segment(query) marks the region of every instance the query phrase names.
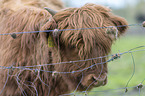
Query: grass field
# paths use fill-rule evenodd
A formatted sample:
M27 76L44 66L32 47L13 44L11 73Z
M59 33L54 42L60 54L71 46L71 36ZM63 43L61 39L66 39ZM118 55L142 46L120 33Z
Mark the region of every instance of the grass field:
M121 95L125 93L125 89L121 89L117 90L118 88L121 88L126 87L127 82L128 82L131 77L133 75L133 78L130 81L128 85L128 87L136 86L142 82L144 80L145 76L145 51L140 51L142 52L134 52L133 55L133 59L132 60L132 56L131 53L125 54L121 56L122 57L118 59L108 63L108 72L109 70L108 77L108 81L107 85L102 87L96 88L95 88L89 92L87 96L123 96L145 96L139 94L138 91L135 91L135 88L130 88L126 95ZM125 52L133 48L140 46L145 45L145 35L140 36L136 36L132 35L133 36L126 36L119 39L114 43L112 47L112 51L111 54L113 54ZM112 89L116 89L116 90L109 91L107 92L96 92L99 91L110 90ZM138 50L145 49L145 47L143 48L136 49ZM78 96L85 96L84 94L82 95L82 94ZM140 94L145 94L145 89L143 93ZM133 70L135 66L135 71ZM145 81L143 83L145 86ZM134 62L133 64L133 60L134 59ZM134 74L132 73L135 72ZM133 94L135 95L130 95ZM113 95L114 94L116 95Z

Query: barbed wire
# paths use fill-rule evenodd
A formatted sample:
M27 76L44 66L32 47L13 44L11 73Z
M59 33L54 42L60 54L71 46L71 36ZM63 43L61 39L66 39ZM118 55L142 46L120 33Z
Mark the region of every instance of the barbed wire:
M121 92L125 93L122 95L125 96L125 95L128 91L128 89L133 88L134 88L138 89L139 95L140 96L141 94L141 89L143 89L145 85L143 85L144 80L145 82L145 77L141 82L141 83L136 86L130 87L128 87L129 84L135 73L135 64L134 57L132 53L135 52L145 51L145 50L141 50L131 51L139 48L145 47L145 46L138 46L138 47L131 49L128 51L118 54L111 55L114 56L110 59L108 60L113 61L115 59L117 59L121 57L119 56L127 53L130 53L133 61L132 65L133 63L133 72L125 87L113 89L106 90L96 91L89 91L89 93L95 92L93 93L105 92L103 93L108 92L116 90L123 90L121 89L125 90ZM66 95L74 96L78 96L76 94L80 93L85 95L83 96L88 96L87 88L88 89L87 87L86 91L79 92L75 92L75 91L69 94L64 94L59 96L68 96Z
M130 53L132 57L134 67L133 69L133 73L131 77L128 81L126 85L127 86L121 89L125 89L125 93L129 90L127 89L131 87L128 87L128 85L134 75L135 71L135 65L134 58L132 54L132 53L137 52L145 51L145 49L140 50L136 50L140 48L145 48L145 45L141 46L139 46L134 48L122 53L119 53L111 55L104 56L95 58L92 58L84 60L80 60L65 62L56 63L40 65L28 66L24 66L14 67L13 65L8 67L2 66L0 66L0 69L6 69L8 70L6 83L5 84L3 88L0 93L1 94L5 87L9 77L13 75L10 75L9 70L11 69L15 70L13 69L25 70L29 71L42 72L46 72L58 74L72 74L78 72L82 72L82 79L83 77L83 71L93 67L94 66L96 66L96 64L94 64L86 68L75 71L69 72L61 72L53 71L41 70L34 67L39 67L51 65L62 64L64 64L76 62L82 62L96 59L108 57L112 57L105 62L97 63L98 64L105 64L105 63L113 61L119 58L123 55L128 53L128 54ZM16 80L18 84L19 87L20 85L18 81L20 81L19 79L19 75L17 75L21 73L21 71L12 76L15 76L17 79ZM81 92L86 94L84 95L87 96L87 91L90 85L91 86L94 82L96 81L92 82L87 88L86 91ZM77 93L76 91L79 85L78 83L78 85L73 93L72 93L68 95L73 95ZM145 79L140 83L142 84L145 80ZM37 96L38 96L38 93L36 89L35 89L37 94ZM23 93L23 95L26 96L26 93ZM44 84L48 86L47 84L46 84L41 80ZM64 96L67 94L64 94L60 96ZM106 92L106 90L104 91L100 91L101 92ZM24 92L21 90L23 90L20 86L21 91ZM37 87L32 86L35 88L36 88ZM41 79L40 76L39 79ZM96 92L100 92L98 91L96 91ZM142 86L144 86L143 84ZM135 85L134 87L136 87ZM117 90L116 88L115 90ZM33 69L34 68L36 69Z
M135 73L135 64L134 57L132 53L145 51L145 44L131 49L127 51L121 53L117 53L112 55L103 56L94 58L91 58L83 60L79 60L64 62L53 63L47 64L38 64L31 66L21 66L15 67L13 63L11 66L0 66L0 70L8 70L7 73L7 77L4 85L2 89L1 91L0 89L0 95L1 95L8 82L8 78L12 76L15 77L17 83L19 88L22 93L23 96L27 96L27 94L24 90L21 85L21 83L26 86L28 85L24 83L23 83L19 77L22 72L23 71L25 70L37 73L44 72L52 73L52 75L57 74L72 74L80 72L82 72L82 76L81 79L76 88L73 92L69 94L64 94L59 96L71 95L76 96L74 95L80 92L77 92L76 92L81 82L84 77L83 71L87 70L94 67L94 66L98 65L102 65L106 63L113 61L120 58L123 55L127 54L131 54L132 59L133 63L133 72L127 83L125 87L121 88L107 90L101 91L88 91L91 92L105 92L109 91L116 90L124 89L124 94L127 93L129 88L138 88L139 92L139 96L141 90L145 85L143 85L144 80L145 82L145 77L139 85L131 87L128 87L129 84L133 77ZM94 60L98 60L96 59L101 59L101 62L99 63L94 64L86 68L79 68L79 70L68 72L61 72L46 70L42 70L41 67L46 66L54 65L67 64L73 64L77 65L76 63L80 62L84 62ZM46 32L52 32L55 30L47 30L43 31L39 31L23 32L15 32L11 33L1 34L0 35L10 35L31 33ZM67 29L59 30L59 29L56 31L61 31L76 30L80 30L97 29L108 28L112 28L113 26L108 26L110 27L103 27L87 28L71 29ZM31 86L35 91L34 93L32 89L29 90L37 96L38 96L38 93L36 87L34 83L35 79L33 82L29 82L32 84L27 86ZM138 24L134 24L126 25L115 26L116 27L136 26L142 26L142 23ZM87 94L89 87L95 83L95 79L86 89L86 90L81 92L82 94L83 92L86 96L89 94ZM10 72L10 70L16 70L14 69L19 69L19 71L15 74L11 75ZM39 75L37 77L42 83L43 84L49 87L49 85L48 85L44 82L43 81ZM108 58L109 59L104 62L102 62L103 57L104 58ZM102 66L101 71L98 77L99 78L102 73L103 67L104 66ZM144 49L138 50L136 50L140 48L144 48ZM48 94L49 96L50 91L49 89Z
M113 27L124 27L131 26L129 27L134 26L142 26L143 24L144 23L140 23L136 24L124 25L115 26L101 27L85 28L71 29L59 29L57 30L58 32L63 31L69 31L72 30L70 31L83 30L96 29L112 28ZM18 32L6 33L0 34L1 35L13 35L16 34L14 35L18 34L22 34L35 33L49 32L53 32L55 29L54 30L50 30L38 31L22 32Z
M97 65L106 64L104 63L110 62L116 59L120 58L120 56L125 54L130 53L136 52L145 51L145 49L140 50L136 50L134 49L143 48L145 47L145 45L142 46L139 46L135 48L131 49L128 51L122 53L118 53L116 54L110 55L99 57L93 58L82 60L70 61L66 62L52 63L48 64L44 64L29 66L18 66L20 67L9 66L5 67L7 66L0 66L0 69L19 69L24 70L37 71L35 72L40 71L44 72L55 73L53 72L60 74L66 74L81 72L85 70L89 69ZM68 72L61 72L53 71L49 71L38 69L30 69L32 68L46 66L52 65L65 64L71 64L79 62L84 62L97 59L109 57L111 56L111 58L104 62L94 64L86 68L80 70ZM135 50L135 51L131 51L133 50Z
M145 85L141 84L136 85L138 86L126 87L118 88L105 90L97 91L89 91L89 93L100 93L104 92L104 93L118 90L124 90L125 93L126 89L129 89L134 88L138 89L139 93L139 96L140 96L140 93L141 89L145 87ZM85 96L87 96L87 92L85 91L81 91L83 92L73 92L69 94L65 94L61 95L58 96L64 96L69 95L78 96L76 94L82 93L80 94L85 94ZM126 93L127 93L127 92L126 91Z

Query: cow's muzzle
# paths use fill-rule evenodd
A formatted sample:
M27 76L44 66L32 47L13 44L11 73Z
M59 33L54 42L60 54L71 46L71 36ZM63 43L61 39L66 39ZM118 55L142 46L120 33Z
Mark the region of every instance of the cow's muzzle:
M101 74L97 76L94 74L90 74L86 76L85 75L82 81L82 85L87 87L88 86L93 85L95 87L103 86L106 85L107 81L107 73L102 73L104 74Z

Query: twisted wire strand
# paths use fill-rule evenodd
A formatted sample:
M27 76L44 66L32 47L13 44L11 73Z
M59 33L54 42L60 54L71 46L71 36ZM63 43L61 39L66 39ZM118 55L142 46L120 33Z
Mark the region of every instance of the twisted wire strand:
M18 34L22 34L35 33L49 32L52 32L56 30L54 29L55 30L51 30L37 31L23 32L18 32L6 33L0 34L1 35L9 35ZM71 29L60 29L62 30L58 29L57 31L59 32L62 31L66 31L73 30L71 31L80 30L84 30L95 29L99 29L110 28L115 27L113 26L109 26L107 27L97 27L89 28L85 28ZM136 24L124 25L115 26L116 27L122 27L131 26L129 27L134 26L142 26L142 23L140 23Z

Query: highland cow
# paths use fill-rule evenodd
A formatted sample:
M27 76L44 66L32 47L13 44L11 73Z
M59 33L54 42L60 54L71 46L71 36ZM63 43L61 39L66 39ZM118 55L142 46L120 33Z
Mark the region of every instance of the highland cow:
M56 96L60 95L67 94L73 91L80 91L89 90L95 87L104 86L107 82L107 58L102 58L87 60L86 59L99 57L107 55L111 51L111 46L116 36L118 37L126 31L127 27L116 27L116 32L112 31L108 32L106 28L98 29L94 27L103 27L114 26L127 25L126 20L122 18L111 13L109 8L102 6L94 4L87 4L79 8L68 8L64 9L62 2L58 0L0 0L0 34L5 34L9 33L12 35L8 35L0 36L0 66L4 66L6 68L1 68L0 73L0 92L2 96L33 96L37 95L42 96ZM48 30L55 30L56 31L50 32L42 32L22 34L16 34L18 32L43 31ZM85 60L81 62L69 62L77 60ZM80 30L80 28L95 28L93 29L86 29ZM79 29L77 30L62 30L64 29ZM54 64L60 62L67 62L60 64ZM97 64L103 62L105 64ZM15 32L15 35L10 33ZM84 70L79 72L78 70ZM95 66L91 66L95 64ZM71 73L64 73L69 72Z

